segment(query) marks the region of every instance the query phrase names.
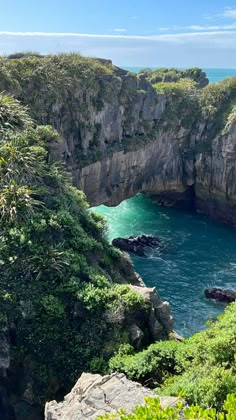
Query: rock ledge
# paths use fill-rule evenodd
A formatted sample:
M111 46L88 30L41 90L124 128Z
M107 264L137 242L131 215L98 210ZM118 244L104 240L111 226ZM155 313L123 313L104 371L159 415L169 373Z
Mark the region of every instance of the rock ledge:
M153 391L127 379L124 374L116 373L102 377L101 375L95 374L83 373L70 393L66 395L63 402L57 403L56 401L48 402L45 407L45 420L94 420L99 416L109 413L116 413L120 408L124 408L128 413L134 406L144 404L144 397L155 397L156 395ZM175 406L179 399L175 397L161 397L161 403L163 407L171 406Z

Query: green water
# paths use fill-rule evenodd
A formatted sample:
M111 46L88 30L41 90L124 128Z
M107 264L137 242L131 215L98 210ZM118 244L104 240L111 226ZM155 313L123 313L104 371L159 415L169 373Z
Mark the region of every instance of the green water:
M161 251L152 251L147 258L132 256L135 269L142 277L148 286L156 286L161 298L170 302L175 321L175 330L182 335L187 336L204 328L207 320L213 319L224 310L224 305L207 300L204 296L204 288L211 287L236 288L236 231L199 215L159 207L148 198L142 195L138 195L114 208L103 206L96 207L96 211L106 217L108 222L108 234L109 241L118 236L125 237L144 233L160 236L165 246Z

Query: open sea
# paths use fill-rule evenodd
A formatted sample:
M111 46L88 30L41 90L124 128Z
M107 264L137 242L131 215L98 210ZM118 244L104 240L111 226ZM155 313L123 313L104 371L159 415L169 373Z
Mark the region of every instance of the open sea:
M208 319L214 319L224 311L224 305L207 300L204 296L204 289L208 287L218 287L236 289L236 231L219 223L210 220L200 215L159 207L148 198L142 195L137 196L122 202L119 206L110 208L103 205L94 209L107 218L107 235L110 241L114 238L120 236L125 237L142 234L152 234L160 237L165 245L163 250L150 252L147 258L142 258L135 256L131 256L136 270L142 277L148 286L155 286L162 299L170 302L171 307L175 322L175 329L180 335L187 336L204 328ZM204 69L211 83L216 82L236 74L236 69ZM128 68L129 71L138 72L141 68Z

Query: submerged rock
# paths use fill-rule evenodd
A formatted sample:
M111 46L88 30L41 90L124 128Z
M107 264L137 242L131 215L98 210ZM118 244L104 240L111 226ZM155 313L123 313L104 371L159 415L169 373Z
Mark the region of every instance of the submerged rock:
M141 235L136 237L122 238L117 238L112 241L112 244L120 249L124 251L130 252L134 254L142 257L145 256L145 252L146 248L159 248L161 244L161 242L159 238L151 235Z
M205 293L205 297L209 299L214 299L220 302L224 302L229 303L234 302L236 299L236 291L230 290L225 290L218 288L210 288L212 289L207 289L203 292Z
M135 405L144 405L144 397L158 397L153 391L127 379L124 374L116 373L102 377L101 375L95 374L83 373L79 380L69 394L65 397L63 402L57 403L56 401L48 402L45 407L45 420L84 420L88 419L92 420L102 415L109 413L116 413L120 408L124 408L129 413ZM172 397L161 397L161 403L162 407L175 406L180 398Z

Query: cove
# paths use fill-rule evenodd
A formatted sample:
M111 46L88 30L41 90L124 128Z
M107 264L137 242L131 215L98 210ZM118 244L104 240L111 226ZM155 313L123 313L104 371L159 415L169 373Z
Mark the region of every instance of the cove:
M160 237L165 245L161 251L152 251L147 258L143 258L131 255L135 270L141 275L147 286L155 286L161 298L170 302L171 308L175 322L175 330L181 335L186 337L204 328L208 320L212 320L224 311L224 305L207 300L204 296L204 288L211 287L236 288L236 231L226 226L194 213L190 213L168 208L159 207L149 198L141 194L128 200L124 201L117 207L107 207L103 205L92 209L107 218L107 233L109 241L118 236L125 237L142 234L152 234Z

